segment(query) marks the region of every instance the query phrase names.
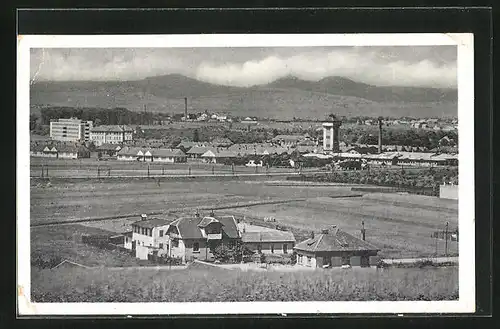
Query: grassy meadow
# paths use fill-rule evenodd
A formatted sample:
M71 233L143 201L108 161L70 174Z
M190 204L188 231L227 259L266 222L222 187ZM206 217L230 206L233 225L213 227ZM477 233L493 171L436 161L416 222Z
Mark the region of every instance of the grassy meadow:
M396 268L384 269L319 270L303 272L258 272L221 269L196 265L187 269L171 271L148 268L124 270L88 269L69 268L37 271L32 271L32 300L39 302L228 302L251 301L369 301L438 300L452 300L458 298L458 267L443 268L405 269Z
M435 230L444 230L447 220L451 231L458 226L458 202L434 197L380 193L368 193L360 197L338 197L353 194L348 186L309 186L302 184L298 186L279 186L260 181L177 181L162 182L159 187L154 180L125 182L64 182L31 187L31 224L38 224L83 218L95 218L133 214L162 212L173 218L182 214L192 215L198 207L221 207L229 205L244 205L250 202L304 199L281 204L270 204L220 210L215 212L232 214L242 219L259 221L268 216L274 216L279 224L291 228L299 241L308 236L311 230L318 231L326 226L337 225L347 232L360 237L361 221L365 222L367 240L381 248L382 257L431 257L436 253L440 256L445 254L444 240L435 240L431 236ZM85 223L82 225L118 232L130 231L130 224L140 218L127 218ZM448 242L448 255L458 255L458 242Z

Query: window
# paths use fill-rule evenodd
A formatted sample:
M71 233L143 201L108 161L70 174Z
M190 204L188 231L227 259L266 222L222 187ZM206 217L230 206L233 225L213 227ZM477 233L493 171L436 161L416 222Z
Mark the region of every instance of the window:
M162 230L159 231L159 236L162 237L163 237L163 235L164 231Z
M149 236L152 236L152 233L153 229L151 229L153 228L149 229Z
M271 253L274 253L274 244L272 244L270 245Z
M287 244L283 244L283 253L286 254L287 254Z
M159 243L159 248L162 249L163 249L163 243Z
M342 256L342 265L350 265L350 257L348 256Z
M307 264L310 265L311 265L311 256L307 256Z
M173 248L174 247L178 247L179 246L179 242L178 239L173 239L171 244Z
M258 253L262 253L262 245L260 244L259 243L257 247Z
M198 242L194 242L193 245L193 252L199 252L199 244Z

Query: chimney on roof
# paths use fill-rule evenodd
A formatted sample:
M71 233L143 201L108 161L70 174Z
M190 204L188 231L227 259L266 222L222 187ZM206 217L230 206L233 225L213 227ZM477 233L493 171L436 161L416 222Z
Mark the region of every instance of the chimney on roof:
M147 219L147 215L145 214L141 214L141 220L146 220Z

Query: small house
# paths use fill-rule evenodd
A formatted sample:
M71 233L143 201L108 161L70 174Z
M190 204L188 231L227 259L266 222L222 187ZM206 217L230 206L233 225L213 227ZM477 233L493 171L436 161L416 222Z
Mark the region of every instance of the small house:
M132 226L132 236L131 249L135 251L136 257L140 259L148 259L148 254L159 256L167 255L169 251L169 237L166 233L172 220L154 218L149 220L146 215L142 215L141 220L133 223Z
M271 229L267 229L263 231L253 232L242 232L241 235L242 243L250 250L254 252L266 254L287 254L292 252L295 245L295 236L290 232Z
M365 241L345 232L334 226L330 228L322 230L320 234L314 234L308 239L297 244L294 248L297 254L297 262L298 266L317 267L321 268L326 267L357 266L366 267L375 266L379 260L377 256L380 249L377 247Z
M180 218L172 222L169 227L168 232L170 239L170 257L180 257L183 263L196 259L203 260L214 260L213 250L222 244L234 244L240 237L234 216L216 216L213 214L202 218L198 213L196 216Z

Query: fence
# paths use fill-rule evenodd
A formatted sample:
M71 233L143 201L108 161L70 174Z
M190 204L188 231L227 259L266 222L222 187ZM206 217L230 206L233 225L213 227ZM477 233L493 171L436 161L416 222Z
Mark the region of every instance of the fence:
M116 161L111 164L103 164L97 165L93 163L74 161L67 161L67 163L33 164L30 167L30 177L51 178L77 177L88 178L127 177L140 177L199 176L234 176L260 174L260 175L310 173L318 172L318 168L298 169L283 167L255 167L237 166L218 164L196 163L177 163L173 164L145 163L121 163Z

